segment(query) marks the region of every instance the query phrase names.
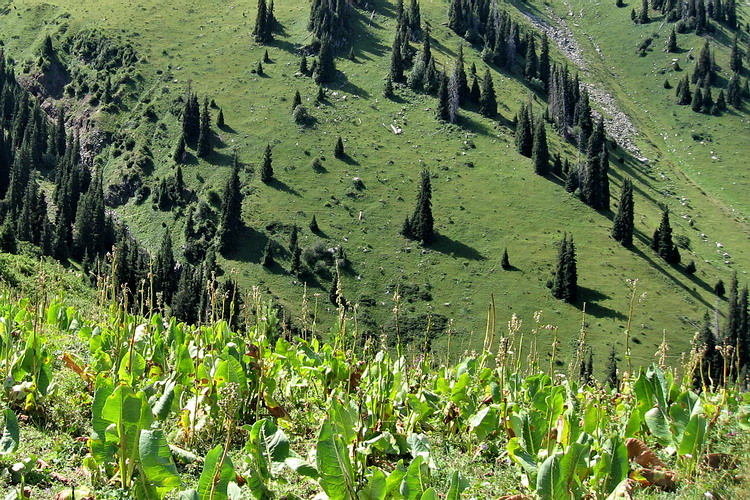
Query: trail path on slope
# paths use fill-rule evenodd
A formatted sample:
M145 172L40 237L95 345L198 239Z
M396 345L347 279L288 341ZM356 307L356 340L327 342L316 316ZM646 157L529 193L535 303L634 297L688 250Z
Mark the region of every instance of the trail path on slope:
M638 133L637 129L630 119L618 106L614 97L600 86L590 83L581 84L587 89L590 97L605 113L604 119L606 132L617 141L619 145L642 160L642 154L640 150L635 144L634 140ZM522 12L525 17L535 26L546 34L566 56L572 62L585 74L588 74L588 69L581 49L574 35L563 18L557 15L546 6L547 15L555 22L554 26L537 16ZM599 47L592 41L597 52L601 55ZM566 7L570 7L565 2ZM569 15L573 15L572 10Z

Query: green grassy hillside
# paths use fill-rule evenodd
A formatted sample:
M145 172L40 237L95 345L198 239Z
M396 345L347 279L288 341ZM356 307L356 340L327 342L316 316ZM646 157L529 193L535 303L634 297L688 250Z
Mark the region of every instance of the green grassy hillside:
M83 29L97 28L104 37L133 45L140 59L128 83L124 109L116 113L86 106L63 95L49 99L69 107L128 146L106 146L96 160L110 184L118 184L129 170L138 174L153 191L159 179L174 174L171 156L180 131L177 100L189 86L224 109L227 127L216 131L215 152L203 161L192 157L182 171L196 198L218 207L218 198L229 175L233 149L242 163L245 226L238 249L219 261L227 274L235 271L241 286L267 290L298 317L304 285L289 273L289 254L277 253L278 265L269 271L259 264L268 237L286 247L291 223L302 227L301 245L311 247L321 238L326 246L343 245L352 267L342 275L344 295L380 326L392 318L394 290L402 290L401 317L433 314L452 319L459 350L482 348L486 306L494 296L499 325L515 314L531 325L535 311L542 311L541 324L558 325L566 362L585 315L587 340L596 347L596 371L602 371L608 344L623 346L632 290L627 280L637 279L637 304L632 315L633 359L646 365L665 334L675 353L687 350L703 312L725 304L713 295L713 283L737 270L742 284L750 261L746 160L749 152L747 108L711 118L674 105L674 91L661 88L665 77L675 85L679 76L668 71L673 55L661 51L669 28L656 19L644 26L630 23L628 8L585 2L504 4L515 18L527 23L521 11L554 21L553 11L565 17L580 46L587 68L580 78L610 94L637 127L636 145L647 162L620 148L612 159L610 180L615 201L625 175L635 182L636 244L630 251L609 237L612 214L601 214L587 207L557 184L533 174L531 161L516 153L510 123L522 102L534 101L537 113L544 109L542 99L515 75L491 67L501 115L495 122L463 109L457 126L440 123L434 118L435 98L400 89L390 101L381 95L395 27L394 3L380 0L357 12L351 40L355 59L337 58L338 78L326 88L326 100L316 105L317 86L308 77L296 76L303 47L312 41L307 30L308 2L280 0L274 10L283 29L267 47L251 42L256 5L245 2L197 2L189 7L175 0L157 2L98 2L17 0L8 2L0 17L0 32L7 54L32 71L42 38L50 33L56 46ZM138 204L132 197L115 211L147 248L157 250L165 226L170 227L178 255L181 250L186 209L155 211L151 197ZM437 242L424 249L398 235L404 217L413 211L421 169L431 171ZM547 286L563 233L575 236L581 300L574 306L552 299ZM648 246L660 218L662 204L670 207L675 235L684 236L691 250L681 249L684 263L695 260L698 270L694 276L663 262ZM431 24L437 61L450 68L462 40L446 27L448 3L441 0L420 1L423 19ZM276 180L266 186L253 173L267 144L272 145ZM693 69L687 50L699 51L703 41L694 35L678 35L679 61L685 71ZM297 89L315 122L303 128L291 118L292 97ZM320 313L332 315L325 278L308 283L311 302L319 292ZM728 56L728 36L723 31L715 35L716 62L723 67ZM577 153L549 130L550 149L574 161ZM466 63L485 73L479 50L465 45ZM640 39L655 32L659 35L644 58L635 53ZM342 160L333 157L335 137L342 136L348 156ZM270 57L262 76L252 72L267 49ZM137 155L149 150L154 162L134 168ZM504 272L499 261L506 246L513 268ZM320 225L322 236L306 229L313 214ZM552 59L561 64L566 56L553 47ZM320 170L310 167L314 158L323 158ZM353 187L354 177L362 180L363 189ZM741 22L747 14L745 5L739 7ZM391 123L404 131L394 135ZM445 338L434 344L444 350Z

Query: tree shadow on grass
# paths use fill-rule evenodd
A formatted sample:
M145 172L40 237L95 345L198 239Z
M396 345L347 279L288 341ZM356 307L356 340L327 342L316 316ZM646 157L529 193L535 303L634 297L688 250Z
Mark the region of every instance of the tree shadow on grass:
M271 187L277 190L299 197L301 197L298 191L293 188L284 182L278 179L274 178L270 182L266 183Z
M611 297L597 290L581 286L578 286L578 303L585 308L586 313L599 319L606 318L621 320L626 320L626 315L620 312L602 305L598 303Z
M267 235L261 232L251 228L243 226L238 232L233 246L226 256L229 259L245 262L256 263L260 263L263 255L264 249L267 243L268 239Z
M436 234L433 242L428 245L429 249L457 258L462 258L470 260L486 260L486 257L472 247L441 234Z

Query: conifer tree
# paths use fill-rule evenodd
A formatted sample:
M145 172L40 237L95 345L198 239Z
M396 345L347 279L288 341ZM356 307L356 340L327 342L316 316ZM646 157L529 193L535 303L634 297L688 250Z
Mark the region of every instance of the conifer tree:
M632 187L632 182L630 178L625 178L623 181L618 210L613 223L612 234L613 238L624 246L629 248L632 244L634 227L634 205Z
M197 96L191 92L190 86L188 86L185 97L185 102L183 110L182 121L183 136L187 145L194 146L199 137L201 126L200 107Z
M15 236L16 230L10 218L6 217L0 228L0 251L13 254L17 253L17 241Z
M180 164L184 161L186 150L186 146L185 142L184 133L181 133L176 147L173 153L173 159L176 163Z
M534 166L534 172L538 175L544 176L548 173L549 167L549 153L546 134L545 125L543 118L540 115L534 128L534 136L532 152L532 158Z
M441 73L437 99L438 99L436 114L438 119L445 122L449 122L450 118L449 95L447 78L445 74Z
M692 260L686 265L685 270L686 273L691 275L695 273L696 271L696 267L695 262Z
M271 239L269 239L264 249L262 261L262 265L267 268L272 267L275 263L273 253L273 243Z
M341 136L338 136L335 144L333 153L336 158L343 158L345 155L344 147L343 142Z
M487 68L482 83L482 88L479 99L480 107L480 113L484 116L492 118L497 114L497 104L493 81L489 70Z
M269 143L265 148L263 162L260 173L260 177L261 181L265 183L269 183L273 178L274 174L272 164L272 151Z
M103 182L101 173L97 172L96 176L89 186L88 190L80 199L75 221L75 228L73 244L76 258L82 258L87 251L92 256L106 251L109 242L106 241L107 233L103 191Z
M662 217L660 225L655 232L652 242L652 247L657 253L661 257L668 263L675 264L680 262L680 255L678 250L672 239L672 231L669 219L669 210L665 209L662 213Z
M196 155L203 158L209 155L212 151L211 140L210 115L208 108L208 99L204 98L203 110L200 119L200 132L196 149Z
M549 41L546 32L544 32L542 38L541 48L538 65L539 65L539 70L538 75L544 86L544 93L549 91L550 68L549 45Z
M330 82L334 80L336 72L336 69L334 57L330 36L325 35L321 40L316 70L314 76L314 81L318 84Z
M608 360L607 369L607 382L611 388L619 388L619 380L617 370L617 362L616 353L614 345L612 344Z
M216 126L222 130L225 126L225 121L224 117L223 110L224 109L220 108L219 109L218 115L216 121Z
M703 326L698 334L693 349L700 355L700 360L697 371L693 374L693 382L694 388L698 390L704 387L710 387L719 383L721 370L723 369L719 353L716 349L717 344L715 335L713 331L709 315L706 311L704 318Z
M469 102L476 104L480 103L481 97L481 92L477 75L473 74L471 77L471 83L468 98Z
M199 273L189 265L182 266L182 269L179 278L177 289L171 304L171 312L174 317L189 324L194 324L198 322L198 313L200 297L202 293Z
M318 233L320 230L315 214L313 214L309 227L310 231L314 233Z
M296 107L302 104L301 96L299 92L300 91L295 91L295 94L293 100L292 107L292 111L293 111L297 108Z
M522 104L521 108L518 114L518 119L516 125L515 136L515 140L517 151L522 155L531 158L533 146L533 142L532 127L530 117L530 112L526 106Z
M642 0L642 4L640 14L639 12L638 22L641 24L645 24L649 22L650 20L648 10L649 12L649 9L648 0Z
M676 36L676 32L674 28L672 28L666 44L666 51L670 53L674 53L678 51Z
M725 293L726 293L725 286L725 285L722 279L719 279L714 286L714 293L719 297L724 297Z
M749 298L747 285L741 291L739 295L739 305L738 344L738 358L740 365L740 371L746 371L750 365L750 311L748 308L748 302Z
M738 41L737 34L735 34L732 45L731 49L730 58L730 68L732 72L737 73L741 73L743 68L742 61L742 56L738 45Z
M409 223L409 227L410 237L425 244L431 243L434 238L434 221L432 213L431 194L431 185L429 171L423 170L421 174L421 181L420 188L417 199L417 205Z
M385 79L383 91L383 95L384 97L389 99L393 97L394 93L392 78L389 74Z
M694 84L699 80L708 79L709 84L712 83L714 75L713 64L710 48L709 41L706 40L698 58L692 80Z
M400 31L397 31L392 45L390 67L389 74L389 78L392 83L402 83L404 80L404 63L401 54L401 38Z
M225 187L223 194L219 225L217 233L218 239L218 250L226 255L233 243L242 224L242 196L240 188L239 171L239 162L235 153L233 169Z
M169 228L166 228L162 242L154 263L154 291L163 293L163 299L165 304L171 304L173 295L176 291L178 283L174 280L175 262L173 251L173 247Z
M452 75L452 79L455 83L455 86L458 97L458 104L463 103L468 97L469 91L468 82L464 66L463 45L460 43Z
M574 303L577 299L577 268L575 250L572 235L569 239L565 234L560 244L555 275L552 284L552 293L555 298L570 303Z
M737 350L741 334L740 332L741 316L739 305L739 290L736 270L732 276L729 287L728 306L726 318L726 325L723 334L723 342L725 346L731 346Z
M301 249L298 247L293 250L291 254L292 258L290 269L290 273L296 276L300 275L302 271L301 253Z
M268 10L265 0L258 0L257 14L255 26L253 32L254 40L258 43L267 43L273 39L272 33L273 25L273 13Z
M691 106L692 111L697 112L701 112L703 105L703 98L702 93L700 88L696 88L693 97L692 101Z
M419 32L421 28L421 17L419 5L417 0L411 0L408 15L409 25L411 32L415 33Z
M305 54L303 54L303 55L300 62L299 70L298 70L300 74L304 75L308 75L309 73L308 62Z
M530 35L528 39L526 50L526 65L524 70L524 74L527 80L530 80L537 77L538 65L538 60L535 46L534 37Z

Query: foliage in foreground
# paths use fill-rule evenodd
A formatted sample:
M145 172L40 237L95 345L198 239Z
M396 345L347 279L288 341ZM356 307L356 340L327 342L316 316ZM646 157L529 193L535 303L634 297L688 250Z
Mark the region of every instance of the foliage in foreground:
M479 479L446 468L434 450L449 445L470 461L519 479L501 492L523 498L630 498L639 487L668 492L693 485L704 469L737 467L736 458L713 449L718 429L750 429L750 397L733 387L692 389L700 360L700 347L679 375L656 364L613 387L581 383L554 371L555 354L542 365L536 341L530 342L516 319L498 340L489 328L484 351L449 367L427 356L409 360L400 353L376 349L369 340L362 339L343 312L327 343L318 341L314 319L303 317L303 330L293 337L282 326L273 307L255 295L245 312L245 331L231 331L226 320L195 328L155 314L148 318L131 315L113 304L105 321L92 323L56 299L46 306L0 297L0 368L4 376L1 463L8 466L9 498L22 498L36 461L18 454L28 427L18 422L40 422L59 378L70 371L82 379L92 397L84 411L91 413L88 452L82 461L84 484L69 484L79 492L157 499L178 495L184 499L270 498L322 493L333 499L453 499L490 496ZM63 352L59 368L52 361L53 344L47 337L74 336L89 347L82 356ZM61 497L71 498L71 487Z

